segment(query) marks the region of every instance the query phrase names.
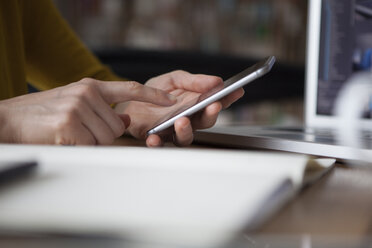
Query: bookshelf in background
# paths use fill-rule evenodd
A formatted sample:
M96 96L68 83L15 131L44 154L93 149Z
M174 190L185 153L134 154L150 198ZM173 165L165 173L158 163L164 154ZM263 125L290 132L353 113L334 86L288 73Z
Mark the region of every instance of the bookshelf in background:
M307 8L307 1L289 0L195 0L90 0L53 0L63 15L86 45L93 50L97 51L115 48L126 48L171 51L178 50L217 54L221 54L258 59L270 55L275 55L281 63L304 66L305 55ZM255 124L274 124L287 121L302 122L302 109L289 106L302 106L302 98L291 100L277 100L252 103L233 108L233 113L228 113L226 119L235 122L245 122Z
M76 31L83 41L92 49L99 49L109 47L126 47L168 50L197 50L205 52L235 54L241 56L257 57L258 58L271 55L276 55L278 59L291 63L303 63L305 54L306 22L306 15L307 1L289 0L195 0L156 0L152 1L144 0L54 0L64 16Z

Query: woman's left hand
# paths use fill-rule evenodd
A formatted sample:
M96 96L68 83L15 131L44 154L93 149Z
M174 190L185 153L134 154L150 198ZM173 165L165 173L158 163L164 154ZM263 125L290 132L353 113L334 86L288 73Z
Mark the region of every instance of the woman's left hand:
M150 129L161 119L177 110L186 103L197 98L202 94L210 90L223 84L223 80L220 77L197 74L193 74L183 71L175 71L152 78L145 85L163 90L177 97L177 101L174 105L165 107L149 103L133 101L127 103L121 113L126 114L130 117L131 123L127 131L134 137L142 139L146 139L147 146L152 147L162 146L165 141L172 141L177 145L182 146L186 146L191 144L193 140L193 132L197 129L203 129L212 127L216 122L219 112L230 105L244 95L244 90L240 88L222 99L209 105L203 110L190 117L182 117L177 120L174 125L174 131L159 135L154 134L147 136L147 131Z

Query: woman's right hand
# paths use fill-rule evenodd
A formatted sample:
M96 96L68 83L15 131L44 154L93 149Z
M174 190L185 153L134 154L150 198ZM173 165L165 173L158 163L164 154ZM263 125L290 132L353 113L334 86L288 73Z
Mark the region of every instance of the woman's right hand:
M117 82L109 81L105 82L87 78L65 86L42 92L25 95L5 100L0 102L0 142L7 143L27 143L73 145L104 145L111 144L115 139L123 134L130 124L130 117L127 115L117 115L109 104L130 101L142 101L164 106L168 106L173 105L176 101L175 97L161 90L142 85L133 81Z

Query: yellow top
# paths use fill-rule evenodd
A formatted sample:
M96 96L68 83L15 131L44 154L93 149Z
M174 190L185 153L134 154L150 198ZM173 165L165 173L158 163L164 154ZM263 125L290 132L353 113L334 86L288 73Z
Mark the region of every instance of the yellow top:
M53 4L50 0L39 0L35 1L27 0L0 0L0 100L28 93L27 92L27 82L41 90L45 90L64 85L68 83L75 82L85 77L91 77L102 80L121 80L98 61L80 41L61 16Z

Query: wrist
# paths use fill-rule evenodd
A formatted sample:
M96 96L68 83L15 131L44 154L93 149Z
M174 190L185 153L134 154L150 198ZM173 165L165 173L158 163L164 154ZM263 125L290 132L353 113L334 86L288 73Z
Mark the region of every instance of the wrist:
M8 113L9 112L7 107L5 106L4 101L0 101L0 142L4 143L8 143L12 141L11 140L10 134L12 133L10 129L9 128L9 122L11 118L10 117Z
M6 113L4 107L1 105L3 105L0 101L0 142L1 142L5 141L3 135L4 137L6 126L6 119L5 115Z

